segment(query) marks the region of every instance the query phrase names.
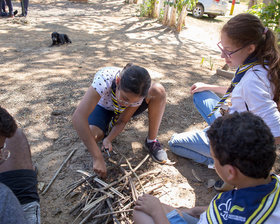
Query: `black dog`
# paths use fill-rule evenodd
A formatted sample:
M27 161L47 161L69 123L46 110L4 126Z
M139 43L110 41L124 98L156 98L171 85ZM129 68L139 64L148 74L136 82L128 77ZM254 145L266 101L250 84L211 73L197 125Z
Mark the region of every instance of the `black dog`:
M56 32L53 32L51 35L52 40L52 44L51 46L57 45L61 45L67 43L72 43L69 37L65 34L60 34Z

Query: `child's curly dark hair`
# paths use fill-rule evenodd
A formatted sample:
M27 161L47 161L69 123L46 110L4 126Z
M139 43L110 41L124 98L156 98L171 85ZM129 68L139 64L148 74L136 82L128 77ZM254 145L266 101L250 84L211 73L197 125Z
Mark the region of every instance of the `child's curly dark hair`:
M14 119L5 109L0 106L0 136L3 136L9 138L13 136L17 129L17 125Z
M207 135L209 138L211 146L215 156L222 166L228 164L229 164L237 168L246 176L254 178L267 178L275 161L276 155L276 149L273 136L269 128L261 118L249 112L243 112L241 113L235 112L232 114L217 118L207 131Z

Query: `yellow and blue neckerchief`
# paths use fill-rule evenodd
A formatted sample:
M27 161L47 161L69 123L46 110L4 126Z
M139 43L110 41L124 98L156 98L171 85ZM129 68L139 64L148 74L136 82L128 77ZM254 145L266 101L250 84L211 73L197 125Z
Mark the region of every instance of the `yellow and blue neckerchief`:
M232 80L230 85L225 94L218 103L212 110L208 117L211 117L217 109L221 107L232 92L235 87L240 81L247 71L254 66L258 64L257 61L258 60L254 57L248 57L242 65L238 67L233 79Z
M254 187L230 191L218 194L212 201L206 212L207 223L212 224L234 224L238 223L253 224L261 224L265 222L273 212L277 206L279 202L280 194L280 178L273 174L272 176L271 174L272 180L268 185L262 185Z
M111 97L113 105L114 113L114 115L111 120L109 126L109 128L108 132L110 132L112 128L116 123L120 115L126 108L126 106L123 106L119 105L119 104L116 97L116 79L118 78L119 72L117 72L116 76L112 83L111 88Z

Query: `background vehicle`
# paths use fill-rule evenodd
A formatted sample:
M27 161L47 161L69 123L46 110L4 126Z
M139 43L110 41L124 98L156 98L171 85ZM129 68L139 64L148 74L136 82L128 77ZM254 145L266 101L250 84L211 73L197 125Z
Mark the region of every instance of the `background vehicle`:
M200 18L204 15L202 14L207 14L209 18L214 18L219 15L225 15L225 14L227 11L228 5L228 1L226 0L198 0L198 1L195 6L188 10L191 11L192 11L194 17L199 18Z

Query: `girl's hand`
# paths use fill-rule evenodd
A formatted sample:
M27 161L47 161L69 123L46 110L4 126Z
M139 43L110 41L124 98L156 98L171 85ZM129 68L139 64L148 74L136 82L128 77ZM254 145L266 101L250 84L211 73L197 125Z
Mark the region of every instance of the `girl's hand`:
M151 195L145 194L144 195L139 197L134 208L135 209L143 212L151 216L152 217L154 217L156 214L153 213L158 213L158 210L161 209L162 209L161 203L158 198L155 197Z
M201 92L207 90L209 90L209 86L211 85L200 82L198 82L194 84L191 86L191 94L193 94L197 92Z
M104 178L107 176L107 170L105 162L103 156L99 157L101 158L93 159L93 169L96 174L101 177Z
M109 141L107 137L105 138L104 138L103 142L102 149L108 149L111 153L112 149L112 144L110 140Z

